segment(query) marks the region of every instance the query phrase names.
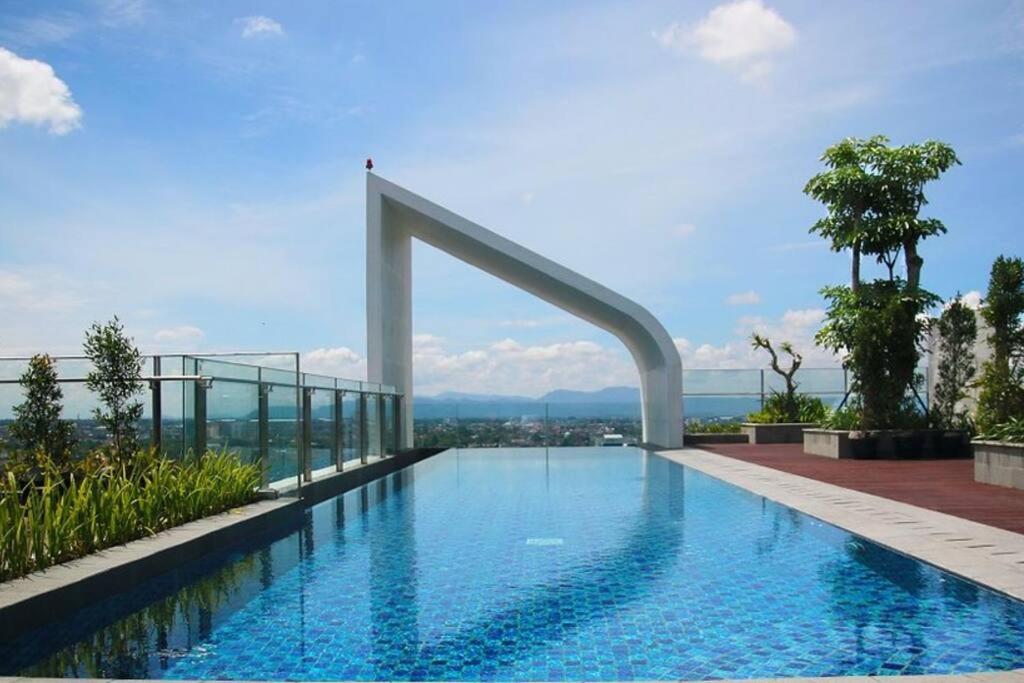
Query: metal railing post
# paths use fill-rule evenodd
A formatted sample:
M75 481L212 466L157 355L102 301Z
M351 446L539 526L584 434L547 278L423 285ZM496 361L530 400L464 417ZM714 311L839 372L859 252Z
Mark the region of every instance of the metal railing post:
M391 396L392 408L392 418L393 448L394 454L398 454L402 446L403 436L401 432L401 397L396 394Z
M200 457L205 454L207 447L207 387L204 381L193 381L193 388L194 395L193 408L193 451L195 456Z
M303 456L303 477L306 482L312 481L312 399L313 389L310 387L303 387L302 392L302 421L301 440L302 444L301 449Z
M259 460L264 485L268 483L270 478L269 463L269 394L272 389L270 385L260 382L258 386L258 444Z
M544 407L544 417L543 430L544 428L543 443L546 449L550 444L549 433L549 404L545 402Z
M368 434L367 403L367 396L365 392L360 392L359 399L360 441L359 445L360 461L363 465L368 462L368 449L369 439Z
M343 470L343 463L344 459L343 454L343 391L335 390L333 393L334 400L333 409L333 425L332 454L336 469L339 472Z
M760 408L763 412L765 405L765 373L764 369L760 369Z
M162 449L162 407L161 382L157 381L150 381L151 402L152 446L159 453ZM153 356L153 376L161 375L160 356Z
M384 394L376 394L378 431L378 449L379 457L383 458L387 456L387 439L385 400Z

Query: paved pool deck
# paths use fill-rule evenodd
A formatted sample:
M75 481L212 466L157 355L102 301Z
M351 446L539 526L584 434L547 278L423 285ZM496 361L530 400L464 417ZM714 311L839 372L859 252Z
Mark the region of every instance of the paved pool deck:
M903 461L834 459L804 454L800 444L757 445L737 444L702 445L703 450L747 462L966 519L1024 535L1024 491L974 482L972 459Z

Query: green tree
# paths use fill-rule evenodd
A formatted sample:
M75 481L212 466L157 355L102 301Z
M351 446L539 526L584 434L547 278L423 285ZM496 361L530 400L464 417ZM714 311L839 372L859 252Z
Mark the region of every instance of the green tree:
M883 135L867 139L848 138L826 149L822 159L827 169L808 180L804 193L824 204L828 213L810 229L830 241L833 252L851 252L850 285L827 287L821 291L828 302L826 323L816 338L821 345L843 355L844 366L851 372L853 389L860 395L861 427L868 429L898 426L908 412L907 396L918 380L917 368L925 326L921 314L940 300L920 286L923 260L919 252L920 241L947 231L938 219L920 217L920 210L928 203L923 188L959 162L951 146L934 141L891 148ZM885 268L886 277L864 281L861 261L868 256ZM897 273L902 264L904 277Z
M797 402L797 394L798 384L794 378L803 361L802 355L796 352L790 342L785 341L780 344L780 349L790 356L789 368L785 369L781 366L779 358L769 339L755 332L751 338L751 346L756 349L763 349L770 355L770 366L773 371L782 377L785 383L785 394L778 393L779 398L775 400L779 405L785 422L798 422L800 418Z
M1024 263L1023 259L1000 256L993 262L987 294L980 313L990 329L988 340L993 354L982 368L977 420L980 431L987 431L1014 418L1024 417L1024 336L1022 321L1024 314Z
M143 389L141 379L142 357L132 340L125 333L117 316L105 324L94 323L86 333L84 351L94 367L86 376L86 386L98 395L101 405L94 410L94 418L106 429L111 450L114 457L124 460L131 456L138 448L137 424L142 415L143 404L135 398Z
M958 405L967 395L967 391L976 373L976 361L973 349L977 336L977 325L974 311L964 304L959 293L951 304L944 310L937 322L940 355L934 400L934 417L938 424L946 428L959 428L969 426L969 417L966 410L957 410Z
M42 454L58 465L65 465L69 460L75 441L73 423L60 418L62 407L63 392L58 382L55 361L48 354L40 354L32 357L27 368L19 380L25 394L25 400L13 409L15 418L9 428L9 434L23 450L33 454Z

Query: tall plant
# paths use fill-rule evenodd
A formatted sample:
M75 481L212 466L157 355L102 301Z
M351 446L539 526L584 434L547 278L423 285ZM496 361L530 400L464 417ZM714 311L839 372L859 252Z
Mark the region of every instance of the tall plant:
M135 398L142 390L143 386L141 381L142 357L132 340L125 333L117 316L105 324L94 323L86 333L84 351L94 367L86 376L86 386L98 395L101 403L94 411L94 418L106 429L111 450L115 458L124 459L129 457L138 449L138 438L136 426L142 415L143 404Z
M785 383L785 393L780 395L781 405L788 421L795 422L799 419L796 399L798 385L794 378L803 361L802 355L796 352L790 342L784 340L780 345L780 349L790 357L789 368L782 369L778 355L769 339L755 332L751 338L751 346L756 349L763 349L769 354L771 370L782 377Z
M981 310L982 316L990 329L988 340L993 354L982 368L977 419L979 429L986 432L1010 419L1024 417L1024 323L1024 259L999 256L993 264L987 294Z
M816 338L821 345L843 355L844 366L851 372L853 389L860 395L861 427L868 429L898 426L908 410L907 396L916 384L921 342L925 331L921 314L939 299L921 287L923 259L919 252L920 241L947 231L939 220L918 215L927 201L923 187L959 162L951 146L934 141L891 148L883 135L865 139L849 138L828 148L822 157L827 169L811 178L803 191L826 206L827 214L810 229L830 241L833 251L851 253L850 285L826 287L821 291L828 302L826 323ZM867 256L884 268L884 277L866 281L862 275L862 261Z
M74 426L71 422L61 419L63 393L59 383L54 359L45 353L31 357L28 367L19 379L25 395L24 401L13 409L15 419L9 427L9 433L21 449L33 455L41 454L59 465L66 465L75 443Z
M963 399L967 397L967 391L976 373L976 361L973 349L977 336L977 325L974 311L964 304L959 293L941 315L937 322L940 358L935 389L933 417L938 424L947 428L959 428L968 426L969 418L967 411L958 407Z

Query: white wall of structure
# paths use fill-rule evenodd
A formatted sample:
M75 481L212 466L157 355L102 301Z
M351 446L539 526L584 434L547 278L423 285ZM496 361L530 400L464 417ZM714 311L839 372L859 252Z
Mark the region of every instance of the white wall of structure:
M672 448L681 447L683 434L681 361L672 339L662 325L645 308L601 285L374 174L367 173L367 349L369 381L393 385L406 396L402 433L403 447L413 444L413 389L411 288L412 282L411 241L414 237L524 290L610 332L624 343L637 365L641 383L643 439L649 444Z

